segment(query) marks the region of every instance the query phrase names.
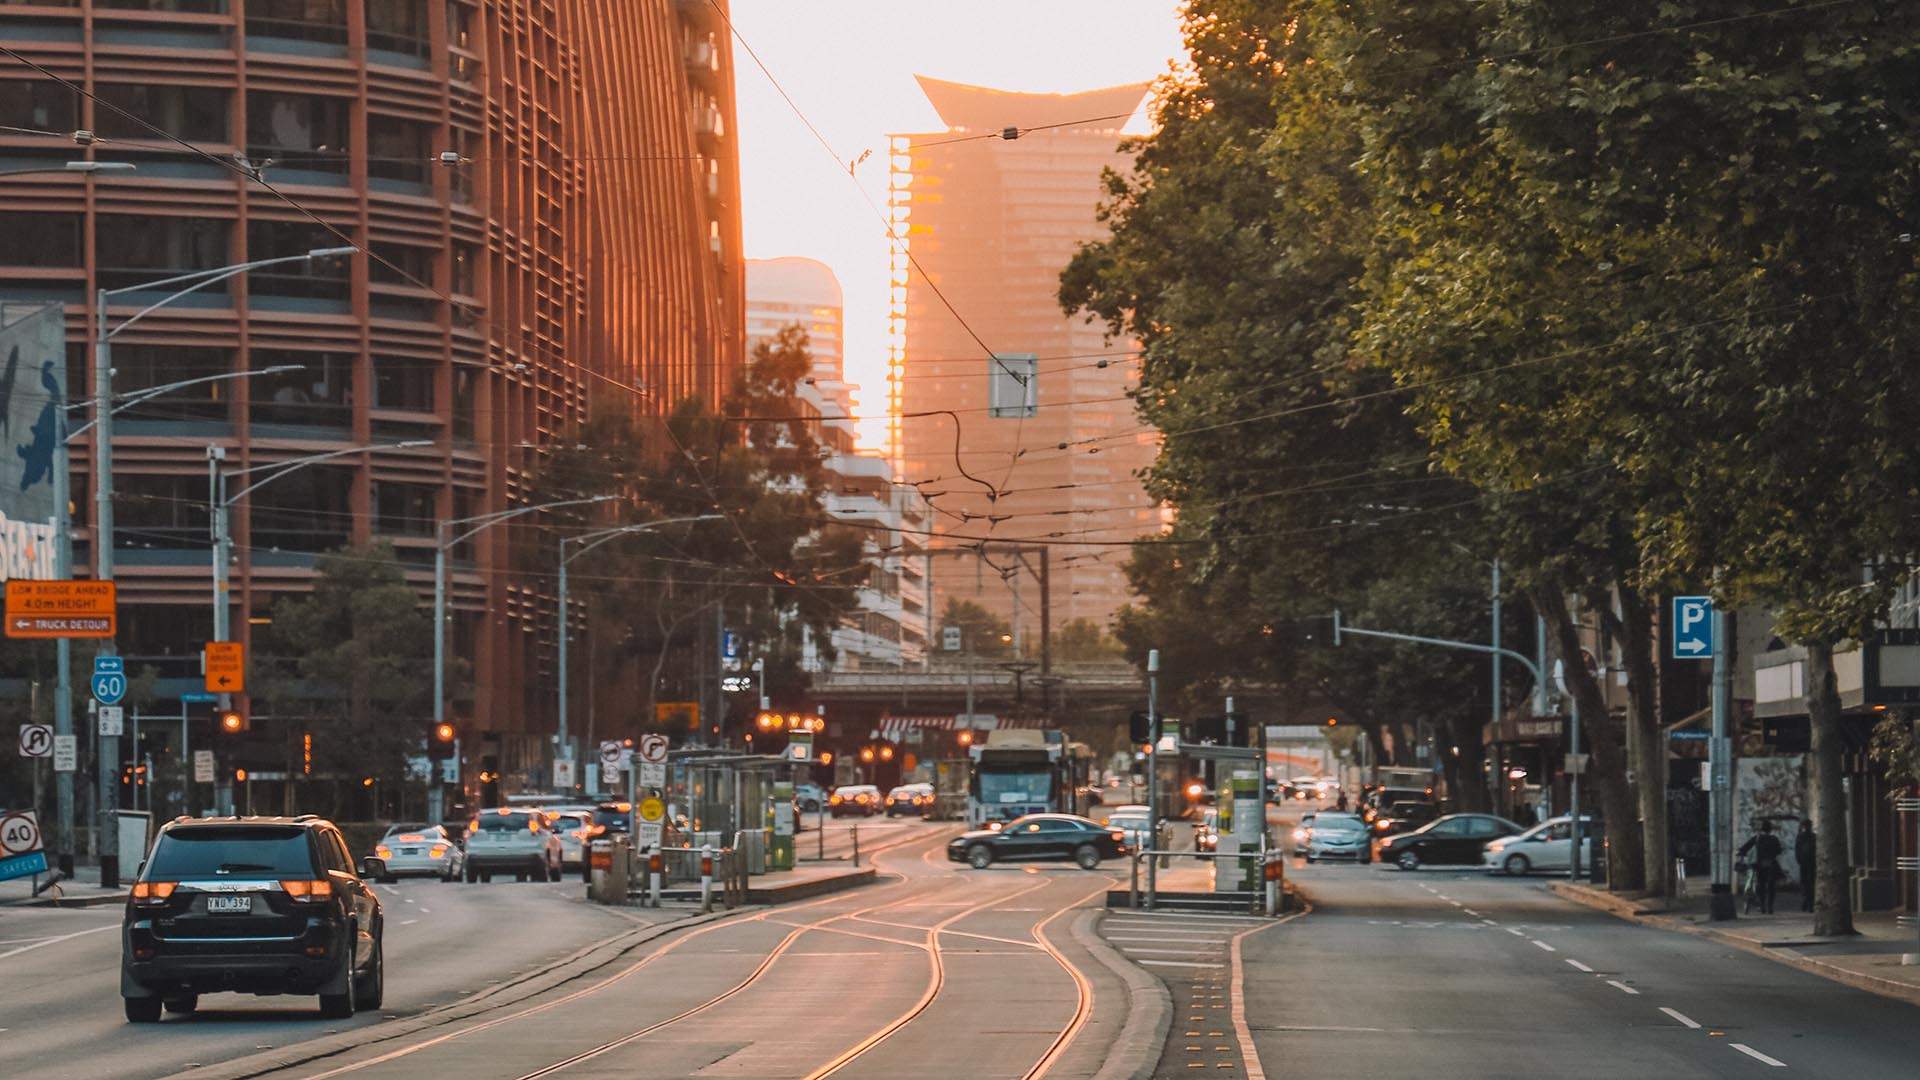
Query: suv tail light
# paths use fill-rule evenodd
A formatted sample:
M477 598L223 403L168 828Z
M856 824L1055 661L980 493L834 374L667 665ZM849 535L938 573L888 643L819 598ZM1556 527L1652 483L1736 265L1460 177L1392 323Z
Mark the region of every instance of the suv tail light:
M330 880L284 880L279 883L290 899L297 903L322 903L332 898L332 884Z
M177 887L177 883L168 881L158 882L141 881L134 884L130 896L130 902L136 906L160 906L165 904Z

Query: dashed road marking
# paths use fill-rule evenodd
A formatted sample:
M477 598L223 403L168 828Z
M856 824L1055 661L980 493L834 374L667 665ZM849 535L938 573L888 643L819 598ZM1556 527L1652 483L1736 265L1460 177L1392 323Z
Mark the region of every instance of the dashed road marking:
M1523 937L1525 936L1523 931L1519 929L1508 927L1510 928L1505 928L1506 932L1515 936Z
M1575 959L1568 958L1564 961L1571 966L1582 972L1588 973L1592 973L1594 969Z
M1226 965L1218 963L1207 963L1199 962L1154 960L1142 959L1137 962L1143 965L1170 967L1220 969Z
M1676 1010L1672 1008L1662 1006L1659 1010L1690 1029L1699 1029L1702 1025Z
M1554 947L1547 943L1533 938L1532 944L1541 949L1549 953L1558 951Z
M1786 1063L1754 1049L1744 1043L1731 1043L1730 1047L1771 1067L1786 1067Z
M1638 995L1640 991L1618 980L1608 979L1607 983L1619 990L1630 995Z
M1463 913L1477 918L1480 917L1479 913L1472 909L1463 907Z

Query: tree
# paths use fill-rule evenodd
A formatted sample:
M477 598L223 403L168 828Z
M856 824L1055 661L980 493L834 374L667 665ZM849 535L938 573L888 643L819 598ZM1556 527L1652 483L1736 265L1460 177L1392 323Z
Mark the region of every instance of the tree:
M313 590L305 596L283 596L276 602L270 640L278 657L292 662L293 671L262 678L261 693L278 715L311 717L316 771L393 782L405 777L408 757L418 752L428 734L432 686L419 675L431 661L432 620L406 578L390 544L381 542L320 555Z
M996 658L1012 655L1012 630L1009 623L975 602L957 598L950 598L940 618L941 628L958 627L962 631L963 651L982 658Z
M1056 662L1077 662L1116 659L1121 656L1121 646L1097 623L1089 618L1082 617L1068 621L1054 631L1050 645L1052 657Z

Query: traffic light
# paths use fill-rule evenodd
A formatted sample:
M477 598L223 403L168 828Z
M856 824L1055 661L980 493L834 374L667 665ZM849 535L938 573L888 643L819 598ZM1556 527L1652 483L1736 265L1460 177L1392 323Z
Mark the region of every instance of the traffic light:
M224 734L238 734L250 730L250 725L245 714L238 710L227 709L216 712L215 719L217 730Z
M456 736L456 730L451 723L442 722L436 725L433 736L438 743L447 744L453 742Z
M1148 712L1136 710L1130 713L1129 720L1130 743L1137 745L1148 745L1152 740L1150 729L1150 718Z

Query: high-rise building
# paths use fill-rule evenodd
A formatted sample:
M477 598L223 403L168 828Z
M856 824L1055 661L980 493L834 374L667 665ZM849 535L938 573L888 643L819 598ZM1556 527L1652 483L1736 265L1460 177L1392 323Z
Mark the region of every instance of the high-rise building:
M832 519L865 531L868 568L856 591L857 605L832 632L833 667L842 670L895 668L924 659L926 643L925 545L929 510L914 489L894 482L889 461L877 451L858 448L853 408L858 388L846 381L844 370L842 289L829 266L800 256L747 262L747 329L749 349L797 323L808 331L813 360L812 373L795 406L819 420L818 435L826 454L823 465L828 478L823 510ZM808 637L802 666L816 672L828 668L827 651Z
M354 452L273 481L234 509L233 628L241 639L261 637L276 598L310 588L317 554L350 543L390 539L424 596L430 588L436 524L549 500L534 488L542 448L601 400L656 416L690 393L715 400L743 357L743 288L731 53L715 6L660 0L122 0L0 6L0 42L79 88L0 57L0 171L50 169L0 180L0 299L65 302L73 398L88 395L95 291L350 243L364 254L243 274L157 308L114 341L114 391L123 393L201 376L283 369L275 374L194 385L122 413L114 439L121 653L168 676L188 676L211 628L207 459L212 446L237 470L355 446L423 440L429 448ZM553 570L501 527L452 551L451 654L470 663L474 685L450 710L466 729L505 735L503 768L552 721ZM93 534L85 437L74 446L77 564L84 571ZM168 294L167 290L121 293L106 305L110 327ZM132 162L139 171L88 175L62 169L67 160Z
M933 501L935 530L945 536L1052 542L1052 625L1083 617L1104 624L1127 599L1124 546L1072 546L1073 541L1124 541L1159 528L1161 517L1133 474L1154 457L1155 437L1137 420L1127 393L1137 369L1126 342L1105 343L1101 327L1064 314L1058 301L1059 275L1079 246L1104 235L1096 216L1102 169L1124 167L1120 130L1146 94L1144 83L1062 95L1016 93L920 77L920 85L948 128L891 137L889 208L902 251L895 252L890 330L890 442L901 476ZM991 559L998 572L949 558L936 560L933 579L939 608L952 596L974 600L1012 620L1025 642L1038 632L1039 589L1010 553ZM1001 374L1023 376L1031 357L1038 405L1031 415L991 417L988 407L996 355L1007 358Z

